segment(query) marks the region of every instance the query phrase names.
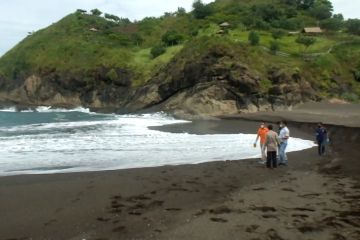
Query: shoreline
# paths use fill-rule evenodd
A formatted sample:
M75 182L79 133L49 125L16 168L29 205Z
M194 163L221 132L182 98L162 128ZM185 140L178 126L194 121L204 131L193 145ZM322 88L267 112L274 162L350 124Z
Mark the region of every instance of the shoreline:
M354 127L330 126L334 140L327 156L319 158L315 148L289 154L290 167L269 170L255 160L209 162L193 165L169 166L147 168L79 173L9 176L0 178L0 205L2 213L0 219L0 239L92 239L96 240L125 239L239 239L350 239L360 239L359 205L360 187L359 177L360 165L358 161L359 149L360 128ZM225 120L207 122L210 132L223 131L239 131L239 128L252 129L263 116L251 116L252 120ZM292 136L312 136L312 123L291 123ZM206 132L205 126L198 121L191 126L174 125L172 131L182 131L187 127L189 131Z

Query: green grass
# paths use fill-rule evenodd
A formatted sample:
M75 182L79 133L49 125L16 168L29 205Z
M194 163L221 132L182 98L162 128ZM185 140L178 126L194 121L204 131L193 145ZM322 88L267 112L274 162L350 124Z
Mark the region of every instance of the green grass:
M131 67L137 69L138 74L135 79L134 86L139 85L149 80L153 73L160 68L170 61L178 52L180 52L184 45L176 45L178 46L168 47L165 53L161 55L154 59L152 57L150 53L151 48L141 49L133 53Z
M298 55L304 53L321 53L326 52L334 45L339 41L325 36L316 36L316 43L307 49L302 45L296 43L297 36L285 36L278 40L280 47L280 51L290 54ZM232 40L246 43L248 40L249 31L243 31L235 29L235 30L230 31L229 35ZM259 31L260 39L260 46L270 47L270 42L274 40L270 32Z

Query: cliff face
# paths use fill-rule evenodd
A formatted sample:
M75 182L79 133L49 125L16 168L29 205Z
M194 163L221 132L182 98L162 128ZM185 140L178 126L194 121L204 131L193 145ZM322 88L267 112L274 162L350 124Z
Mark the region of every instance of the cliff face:
M130 111L150 108L173 112L179 115L197 115L214 116L244 112L252 112L262 110L272 110L282 108L288 108L299 103L312 100L320 100L310 83L303 78L299 72L287 73L280 69L271 69L267 72L265 78L269 80L267 89L262 86L264 76L258 73L242 61L246 56L238 55L225 48L208 48L210 49L198 57L187 60L181 56L175 59L161 71L146 85L137 89L128 101L125 107Z
M58 107L69 107L82 106L97 109L111 109L121 112L134 112L148 109L167 111L183 116L191 115L206 116L214 116L244 112L252 112L260 110L270 110L282 108L288 108L296 104L306 101L319 99L309 82L304 79L299 72L288 73L282 69L271 68L263 75L252 69L248 64L243 63L247 53L233 52L231 48L223 48L214 46L201 53L194 53L191 58L186 51L176 57L167 65L158 71L147 84L139 87L131 87L132 73L127 69L114 69L116 78L110 76L108 68L100 68L86 75L80 73L74 74L48 69L36 74L30 75L0 94L0 101L5 102L11 102L22 105L48 105ZM263 78L268 80L268 86L264 88Z
M128 70L120 69L113 69L116 73L115 78L108 75L109 69L104 68L100 68L93 71L89 78L89 73L85 74L80 73L76 74L67 72L59 72L53 69L48 69L39 73L35 73L31 75L18 80L16 84L8 85L6 89L0 92L0 101L13 104L34 106L41 105L45 105L57 107L65 107L69 108L78 106L82 106L94 108L120 107L129 94L129 90L131 87L131 74Z

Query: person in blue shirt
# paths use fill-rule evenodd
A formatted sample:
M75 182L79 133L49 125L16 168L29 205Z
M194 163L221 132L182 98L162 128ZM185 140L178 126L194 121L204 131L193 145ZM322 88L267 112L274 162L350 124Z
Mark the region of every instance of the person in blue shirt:
M325 146L327 142L328 137L327 135L327 131L325 127L324 127L322 123L319 123L317 128L316 131L316 141L318 145L318 152L319 156L321 156L325 154Z

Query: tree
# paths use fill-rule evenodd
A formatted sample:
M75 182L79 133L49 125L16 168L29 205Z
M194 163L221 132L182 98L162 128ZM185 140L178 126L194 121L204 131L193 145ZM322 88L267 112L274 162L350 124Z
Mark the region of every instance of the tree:
M249 34L248 39L250 43L250 44L254 46L259 44L260 40L260 37L258 33L254 31L251 31Z
M162 40L167 46L171 46L179 44L184 39L183 35L182 35L177 32L173 30L169 31L168 31L162 36Z
M123 25L128 24L132 23L131 22L128 18L121 18L123 17L119 18L118 23L121 24L125 24Z
M119 22L120 20L120 18L118 16L110 14L105 13L104 17L109 20L116 21L114 22Z
M315 44L316 40L316 38L312 37L303 36L300 36L296 39L296 43L301 44L305 46L305 50L307 50L311 45Z
M78 9L77 8L76 13L80 14L84 14L88 12L87 11L82 9Z
M269 4L260 4L256 5L253 5L251 8L252 12L258 17L259 17L264 21L269 22L280 19L284 14L281 8L280 9L277 5Z
M211 15L212 14L212 10L210 5L208 5L204 4L201 0L197 0L193 3L192 8L193 6L193 14L196 19L203 19Z
M152 58L155 58L165 53L166 52L166 48L162 45L156 45L158 46L154 46L151 50L151 54Z
M349 19L346 23L346 28L349 33L356 35L360 35L360 19Z
M330 1L326 0L317 0L310 10L310 14L314 17L319 20L322 20L330 18L332 16L333 8L332 4Z
M321 29L322 28L331 31L338 31L343 27L344 23L340 18L333 18L335 17L327 19L326 19L320 22Z
M284 30L278 29L276 29L272 31L272 38L276 40L279 39L280 39L286 35L286 32Z
M179 7L177 11L175 13L176 16L185 16L186 14L186 9L181 7Z
M99 16L103 13L98 9L94 9L92 10L91 11L92 15L97 16Z
M297 7L300 9L302 9L306 10L310 8L314 5L315 1L316 0L296 0Z
M274 40L276 41L271 41L270 43L270 47L271 53L275 55L280 49L280 45L278 41Z
M138 33L133 33L131 36L132 41L138 46L142 44L144 41L143 37Z
M342 21L344 21L344 18L342 14L335 14L334 13L333 18L338 19Z

